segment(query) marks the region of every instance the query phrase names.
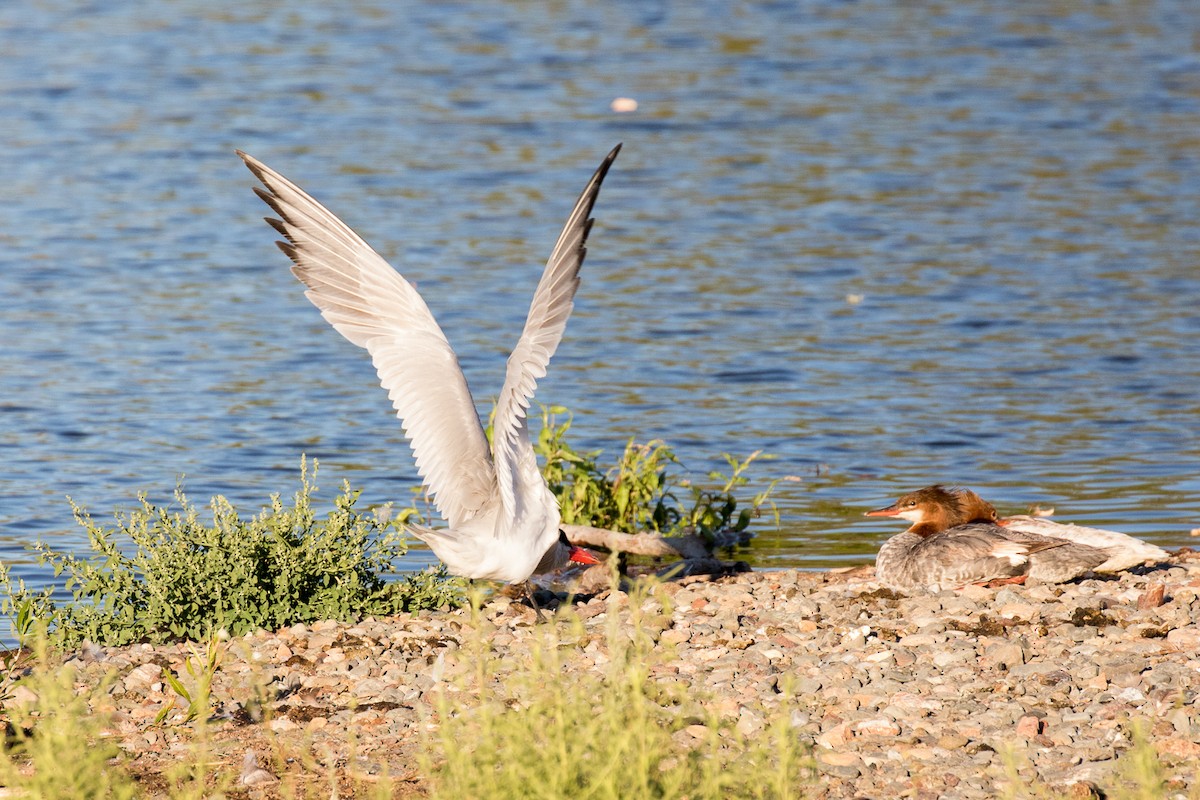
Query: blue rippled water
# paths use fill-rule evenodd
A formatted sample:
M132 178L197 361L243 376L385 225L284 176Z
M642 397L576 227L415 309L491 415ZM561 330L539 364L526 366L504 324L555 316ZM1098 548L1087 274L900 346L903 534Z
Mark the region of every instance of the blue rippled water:
M64 498L69 495L99 518L132 505L140 490L165 503L180 477L194 501L219 493L250 509L296 487L300 454L318 457L326 496L347 478L372 502L408 501L415 476L409 452L366 357L327 328L289 273L233 149L246 149L314 192L416 283L453 340L485 413L556 231L591 169L617 140L626 145L601 197L576 313L537 399L571 408L578 444L616 452L629 437L668 439L696 475L724 465L721 453L772 452L757 477L796 476L776 488L780 525L765 520L745 557L759 565L823 566L866 561L894 527L859 515L906 490L937 481L967 483L1011 513L1033 502L1056 506L1063 519L1115 527L1172 547L1200 525L1200 20L1191 3L584 3L403 3L46 2L0 6L0 150L5 186L0 223L0 557L33 584L49 578L23 548L38 537L68 549L86 545ZM639 100L636 113L609 110L618 95ZM402 569L429 563L429 553L415 549Z

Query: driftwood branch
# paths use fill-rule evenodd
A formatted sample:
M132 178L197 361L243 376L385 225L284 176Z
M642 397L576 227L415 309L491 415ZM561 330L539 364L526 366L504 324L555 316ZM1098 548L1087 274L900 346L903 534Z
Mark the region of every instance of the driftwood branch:
M575 525L561 525L568 539L573 544L616 552L655 557L680 558L687 560L708 558L715 548L728 547L747 542L751 536L743 531L725 531L715 535L711 543L706 538L692 534L680 536L665 537L660 534L647 532L628 534L606 529Z

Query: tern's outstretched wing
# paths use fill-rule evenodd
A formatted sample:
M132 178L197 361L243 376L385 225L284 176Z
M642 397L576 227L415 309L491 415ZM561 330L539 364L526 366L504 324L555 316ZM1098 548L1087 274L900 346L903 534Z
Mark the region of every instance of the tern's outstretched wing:
M506 378L497 401L493 431L493 456L501 501L513 517L522 517L522 476L537 468L526 430L528 408L538 380L546 375L547 366L562 337L579 283L579 272L586 253L586 240L593 222L590 215L603 181L621 146L617 144L593 175L577 201L553 249L533 297L523 332L507 363Z
M266 220L288 240L277 244L294 261L293 272L307 287L306 295L333 327L354 344L367 349L411 443L418 471L452 529L469 519L495 497L496 485L491 459L477 412L455 353L421 297L411 285L350 228L291 181L245 153L237 152L266 188L254 190L280 217Z

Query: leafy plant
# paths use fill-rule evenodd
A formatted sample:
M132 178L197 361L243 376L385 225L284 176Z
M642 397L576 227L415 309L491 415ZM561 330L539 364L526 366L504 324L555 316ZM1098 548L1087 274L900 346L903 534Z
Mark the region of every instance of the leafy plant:
M232 635L323 619L347 619L455 604L461 600L461 582L449 581L443 566L390 583L381 577L408 548L400 527L407 519L427 519L432 510L409 507L398 512L364 513L355 507L359 494L346 484L327 517L319 520L312 506L316 463L310 479L306 460L301 462L301 486L289 508L274 494L268 509L245 521L224 497L212 498L210 525L177 487L176 508L155 506L142 494L136 510L116 516L116 529L99 525L72 501L75 519L87 532L91 554L84 556L56 550L42 541L35 545L41 563L50 565L74 599L56 605L53 585L36 593L10 581L8 567L0 563L0 613L10 618L19 641L27 637L36 621L44 622L61 644L72 646L86 639L106 645L188 638L200 641L222 628ZM698 485L670 471L681 464L669 446L659 439L642 444L629 440L616 464L606 469L598 464L599 451L579 452L567 440L572 418L564 408L542 406L542 425L535 444L549 488L559 499L563 521L627 532L696 533L705 535L744 530L769 502L775 481L745 503L734 495L747 481L746 473L761 451L742 460L726 455L731 474L710 473L717 486Z
M389 584L381 575L408 549L403 535L384 515L357 510L358 493L346 486L324 521L312 509L316 463L310 478L305 460L301 463L301 487L289 509L274 494L270 508L251 519L243 521L230 503L219 495L211 500L212 524L205 524L179 488L175 495L179 510L155 506L142 495L139 509L118 516L115 531L97 525L85 511L72 503L77 521L87 530L92 555L84 558L37 543L42 562L51 565L56 577L66 573L66 588L75 598L60 607L48 602L39 607L59 641L71 646L85 639L108 645L187 638L200 641L221 628L235 636L261 628L273 629L300 622L389 614L457 602L459 584L447 580L444 571L423 572ZM10 604L37 598L10 596Z
M746 472L754 461L766 457L758 450L742 461L726 453L724 457L732 470L728 476L716 471L707 477L720 483L719 488L702 486L668 472L673 467L682 467L674 452L664 441L655 439L641 445L630 439L616 463L606 470L596 462L601 451L579 452L566 439L573 418L563 407L542 407L542 426L534 446L543 463L543 474L551 491L559 498L563 523L589 525L630 533L649 531L667 534L692 533L709 536L723 531L743 531L765 506L776 512L769 498L779 480L775 480L740 507L734 490L748 483ZM680 494L691 494L687 500L680 499Z
M173 692L187 703L185 721L190 722L198 718L205 721L211 712L211 686L225 649L218 635L210 635L204 654L191 647L192 657L185 661L185 669L194 684L194 689L188 689L177 675L168 669L164 669L164 679ZM161 723L169 716L174 706L168 705L161 710L155 719L155 723Z
M709 472L709 479L723 482L719 490L695 486L686 481L681 481L681 485L691 488L694 502L691 510L682 516L680 527L708 535L725 530L742 531L748 527L753 518L760 515L764 506L768 507L777 524L779 519L777 508L769 498L782 478L772 479L766 487L751 498L747 506L738 511L738 504L733 490L748 483L749 479L745 474L753 462L760 458L771 458L759 449L741 461L729 454L723 455L730 468L729 476L717 471Z
M8 565L0 561L0 615L8 619L12 632L18 643L18 651L5 651L14 655L27 647L40 621L47 618L53 606L52 599L54 587L48 586L37 592L29 590L21 578L14 584L11 578L11 571Z

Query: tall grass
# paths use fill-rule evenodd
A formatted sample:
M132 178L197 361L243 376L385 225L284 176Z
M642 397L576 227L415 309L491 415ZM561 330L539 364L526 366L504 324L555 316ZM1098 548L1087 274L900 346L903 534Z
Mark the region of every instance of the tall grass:
M663 628L666 600L662 595L633 594L626 605L615 593L609 597L606 626L601 634L591 633L571 610L561 611L559 624L538 627L528 634L528 653L519 665L503 664L479 632L468 634L464 647L473 668L438 697L436 731L429 737L423 765L434 797L571 798L638 800L653 798L798 798L811 773L810 762L790 724L790 710L786 699L764 712L771 724L757 737L744 736L736 729L736 720L723 718L710 709L709 699L684 685L656 680L654 674L674 660L670 647L655 643L653 632ZM581 661L598 658L600 669L578 668ZM477 610L472 627L480 631Z
M1006 783L1000 796L1005 800L1077 800L1081 798L1102 797L1106 800L1163 800L1169 798L1200 800L1200 784L1194 783L1190 791L1171 790L1168 785L1168 770L1161 760L1149 735L1149 726L1146 720L1133 720L1128 731L1131 745L1113 764L1102 787L1085 787L1081 785L1051 785L1037 777L1034 769L1015 747L1002 748L1001 757ZM1190 778L1194 781L1196 777L1196 768L1193 763Z
M276 742L259 755L278 781L249 795L287 800L392 797L404 785L402 796L421 795L441 800L464 798L610 799L795 798L821 794L812 765L791 724L791 705L786 693L760 708L766 724L756 736L740 733L735 720L716 713L710 698L670 676L676 655L656 638L670 610L661 594L635 595L627 605L616 595L608 598L604 623L587 625L569 610L521 635L528 647L508 649L508 662L490 647L491 625L475 606L460 632L459 673L450 670L424 731L419 780L393 784L385 777L363 778L331 761L322 764L308 748ZM149 781L112 737L110 680L85 676L47 650L45 637L33 636L33 652L2 709L9 735L0 752L0 785L15 797L67 799L167 797L177 800L248 796L238 784L240 760L214 754L214 729L199 715L185 726L173 718L165 721L186 736L187 745L166 773ZM1199 796L1173 787L1163 766L1144 728L1133 727L1132 746L1115 763L1102 795L1113 800L1155 800ZM1011 753L1005 757L1008 781L997 795L1012 800L1053 800L1088 796L1041 780L1027 763ZM222 669L221 658L199 649L193 655L196 667L185 681L191 698L205 704L210 672ZM355 752L354 731L346 731L348 752Z
M23 692L11 694L5 702L4 714L9 740L0 750L0 785L17 790L20 796L50 800L87 800L94 798L121 799L138 797L136 784L126 771L111 768L109 764L121 754L116 744L104 735L109 720L104 710L108 680L79 693L76 688L76 672L71 663L51 669L46 636L34 636L35 666L18 683Z

